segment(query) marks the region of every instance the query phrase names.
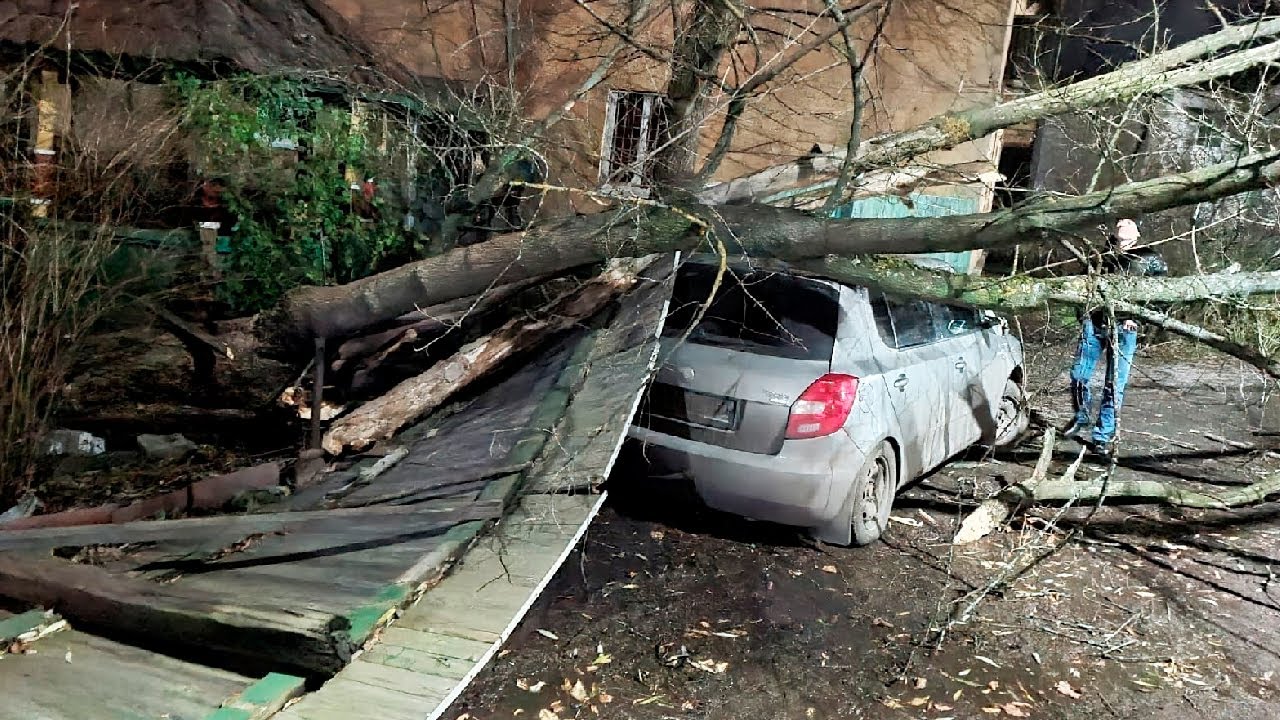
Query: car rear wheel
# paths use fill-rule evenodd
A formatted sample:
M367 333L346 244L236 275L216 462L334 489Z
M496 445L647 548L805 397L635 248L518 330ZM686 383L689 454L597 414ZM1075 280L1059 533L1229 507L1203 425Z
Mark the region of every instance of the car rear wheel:
M892 447L882 442L876 452L867 459L855 478L851 491L851 515L850 519L853 545L867 545L880 538L888 522L897 488L897 470Z
M1006 447L1014 444L1027 429L1029 424L1029 411L1024 390L1017 382L1010 378L1001 394L1000 402L996 410L995 425L996 431L991 443L995 447Z

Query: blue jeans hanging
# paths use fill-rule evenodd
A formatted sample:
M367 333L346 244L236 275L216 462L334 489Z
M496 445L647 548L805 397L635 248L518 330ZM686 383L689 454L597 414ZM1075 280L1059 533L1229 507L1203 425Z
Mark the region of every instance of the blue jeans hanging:
M1102 323L1095 323L1093 318L1086 314L1081 322L1081 334L1071 378L1076 423L1080 428L1088 427L1091 422L1092 399L1090 386L1099 358L1105 361L1105 381L1096 424L1091 432L1094 442L1105 443L1114 439L1118 414L1121 408L1137 344L1137 330L1118 330L1113 341L1109 327Z

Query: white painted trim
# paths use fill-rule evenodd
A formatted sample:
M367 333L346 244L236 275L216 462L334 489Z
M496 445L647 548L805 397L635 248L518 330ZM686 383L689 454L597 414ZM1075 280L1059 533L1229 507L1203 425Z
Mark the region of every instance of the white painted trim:
M619 95L618 91L610 90L607 95L605 120L600 153L600 163L598 179L598 183L607 184L612 171L611 164L614 133L616 128L617 100Z
M649 127L662 94L649 91L610 90L607 96L605 121L601 144L598 183L602 190L623 197L649 197L650 191L644 184L643 170L649 159ZM624 173L625 177L615 178L613 174L622 169L613 165L613 146L617 128L618 100L625 95L637 95L642 97L642 115L634 165Z

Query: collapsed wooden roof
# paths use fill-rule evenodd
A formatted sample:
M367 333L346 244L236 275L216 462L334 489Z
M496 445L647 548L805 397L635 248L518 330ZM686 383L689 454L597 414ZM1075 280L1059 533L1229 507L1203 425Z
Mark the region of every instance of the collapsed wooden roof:
M398 63L378 56L361 41L343 17L319 0L148 0L140 3L112 0L21 0L0 5L0 42L30 46L178 62L224 63L253 72L292 70L308 72L385 88L422 86L423 82Z

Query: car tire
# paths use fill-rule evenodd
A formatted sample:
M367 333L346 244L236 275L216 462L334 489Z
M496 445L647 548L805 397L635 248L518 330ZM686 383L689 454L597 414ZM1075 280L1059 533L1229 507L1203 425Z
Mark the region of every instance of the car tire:
M1007 447L1013 445L1026 431L1029 425L1030 415L1025 393L1021 385L1010 378L1006 383L996 410L996 427L994 436L990 442L993 447Z
M897 490L897 465L893 448L886 442L882 442L877 450L869 456L857 473L850 491L850 512L851 540L853 545L861 546L871 544L880 538L888 522Z

